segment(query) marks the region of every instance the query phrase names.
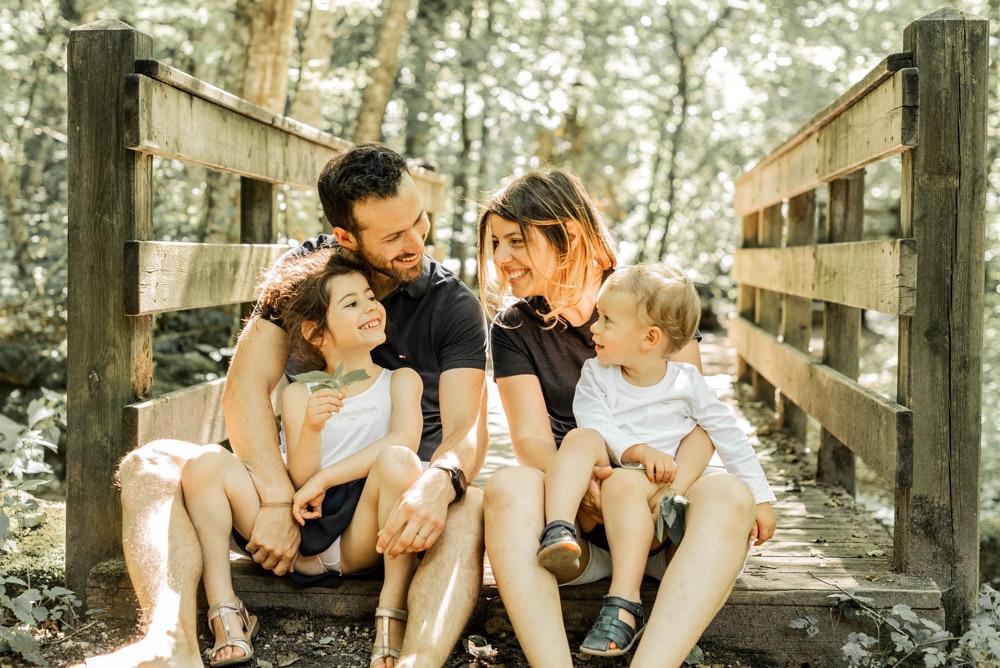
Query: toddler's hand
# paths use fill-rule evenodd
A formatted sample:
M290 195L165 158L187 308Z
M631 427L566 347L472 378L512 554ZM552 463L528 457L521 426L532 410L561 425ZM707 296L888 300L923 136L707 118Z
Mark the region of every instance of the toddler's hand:
M320 431L331 416L340 411L344 404L343 399L347 395L343 392L330 389L321 389L309 395L303 425L315 431Z

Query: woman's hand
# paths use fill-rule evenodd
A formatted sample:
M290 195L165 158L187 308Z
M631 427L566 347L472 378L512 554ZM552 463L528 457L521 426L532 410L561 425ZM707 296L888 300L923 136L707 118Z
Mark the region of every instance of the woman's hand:
M594 525L603 523L603 514L600 495L600 486L602 481L611 475L613 469L609 466L594 466L593 474L578 511L578 517L582 524L590 524L585 529L592 529Z

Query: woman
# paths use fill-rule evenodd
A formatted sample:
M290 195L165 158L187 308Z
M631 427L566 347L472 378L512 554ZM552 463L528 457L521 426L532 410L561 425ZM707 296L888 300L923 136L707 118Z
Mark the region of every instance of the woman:
M564 436L575 427L571 404L583 362L595 355L590 328L596 318L595 306L600 286L616 265L615 246L593 200L576 177L561 171L527 173L508 182L484 204L479 223L479 258L481 295L488 311L496 313L503 298L515 298L497 312L491 331L494 375L509 424L514 452L520 465L495 472L487 485L484 506L487 550L498 588L528 661L535 666L573 666L564 627L556 578L538 563L536 553L544 523L544 476ZM774 517L768 504L756 505L746 484L726 472L700 477L685 494L690 501L683 542L649 562L646 572L662 580L646 629L632 662L633 666L680 666L714 616L726 601L745 560L749 538L760 545L774 533ZM591 582L611 574L609 552L583 537L578 571L565 576L559 584ZM595 479L579 513L600 519L600 487ZM701 366L698 345L694 340L672 359ZM685 439L708 439L700 427ZM611 471L595 472L595 478L605 478ZM497 275L487 271L491 259Z

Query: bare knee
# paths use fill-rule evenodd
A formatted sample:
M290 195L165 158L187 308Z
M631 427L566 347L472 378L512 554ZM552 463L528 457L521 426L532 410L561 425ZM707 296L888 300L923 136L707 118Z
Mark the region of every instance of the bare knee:
M183 486L193 489L203 489L222 481L227 471L234 466L242 466L238 459L229 451L217 445L199 446L198 453L186 459L181 469L181 482Z
M644 472L637 470L630 470L622 468L615 468L611 474L601 482L601 495L608 498L619 497L625 495L632 495L636 493L645 494L648 481Z
M186 461L197 454L201 447L190 443L174 440L156 440L139 447L125 455L118 467L117 476L118 483L122 491L122 502L127 510L133 499L141 503L149 503L160 497L166 498L176 493L179 488L182 468Z
M492 474L486 486L483 496L483 506L484 514L488 516L497 513L509 512L512 507L533 499L541 506L541 494L544 483L544 474L540 471L531 467L521 466L513 466L498 470Z
M751 526L755 517L755 502L749 487L741 480L732 475L719 473L706 476L700 479L692 486L687 495L691 502L691 513L697 513L699 506L713 515L713 521L735 530Z
M387 446L378 453L372 467L372 474L377 475L381 479L403 479L412 480L421 473L422 469L421 463L416 453L410 449L403 446Z
M596 430L589 428L575 428L566 434L560 447L560 451L582 451L597 457L606 456L606 445L603 436Z

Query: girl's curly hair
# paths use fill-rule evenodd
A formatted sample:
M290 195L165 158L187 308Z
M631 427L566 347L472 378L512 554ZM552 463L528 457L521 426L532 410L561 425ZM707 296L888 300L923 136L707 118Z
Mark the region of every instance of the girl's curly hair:
M295 373L324 368L325 361L317 345L319 338L327 328L326 315L330 303L328 283L333 278L358 272L371 282L369 267L353 253L338 247L328 247L299 255L292 256L275 264L266 273L259 287L258 311L266 314L284 329L289 338L289 366ZM306 337L304 330L315 332L311 338ZM303 328L306 323L312 324L312 328Z

